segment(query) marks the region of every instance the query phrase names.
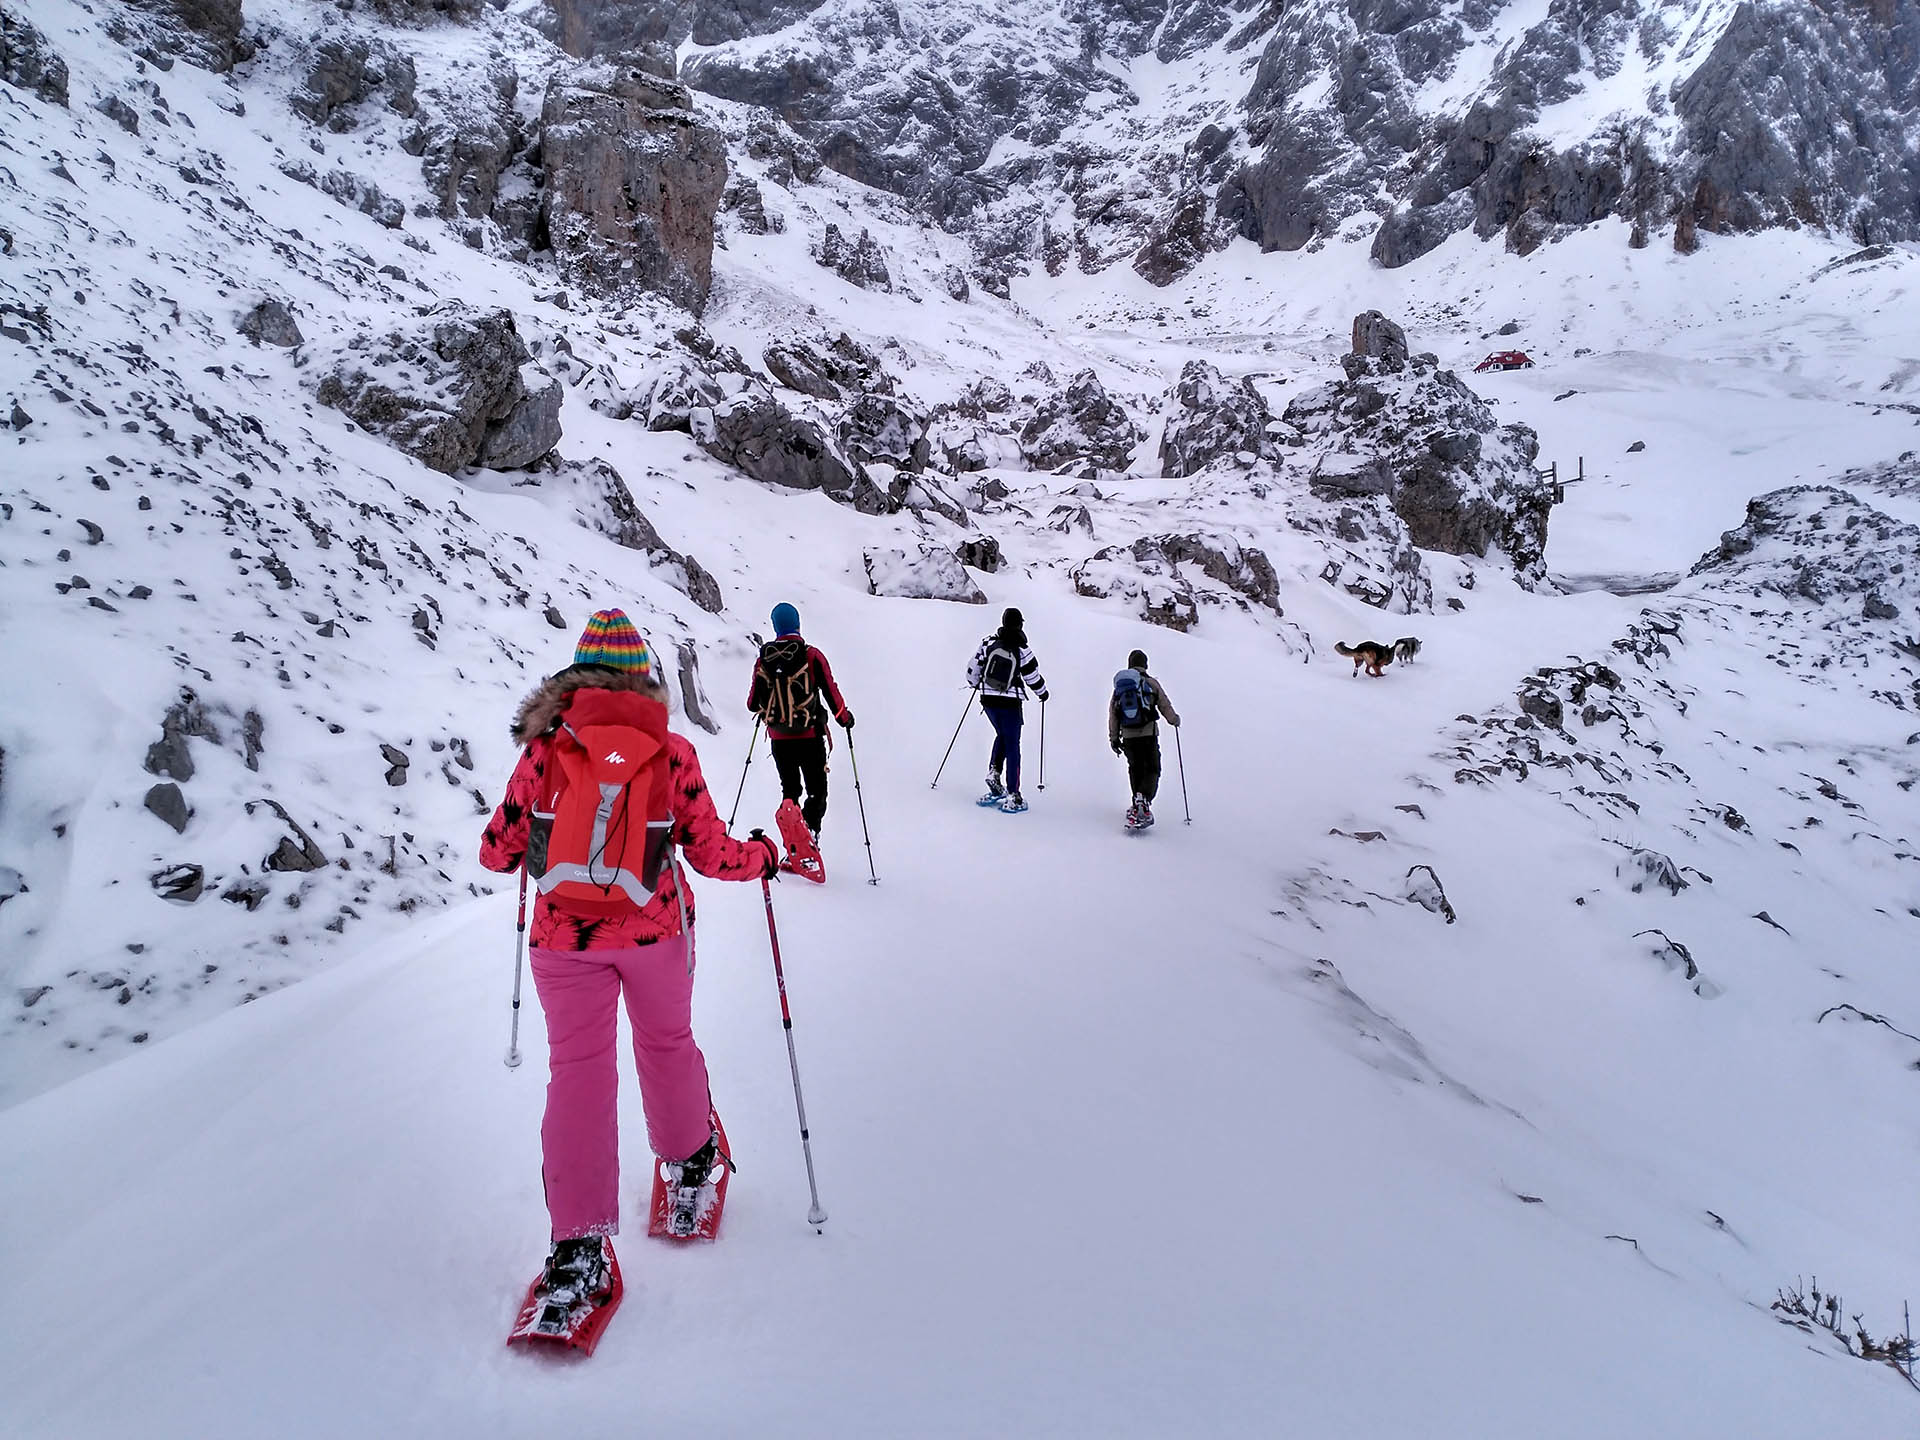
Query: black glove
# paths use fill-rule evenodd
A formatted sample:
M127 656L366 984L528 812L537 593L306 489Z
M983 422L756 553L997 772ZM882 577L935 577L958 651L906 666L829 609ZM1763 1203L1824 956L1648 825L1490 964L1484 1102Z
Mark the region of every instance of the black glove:
M1113 752L1116 756L1120 756L1124 753L1122 744L1116 740L1111 747Z
M748 837L749 843L756 842L763 847L767 857L766 866L762 878L775 878L779 872L781 858L778 845L760 829L754 829Z
M840 722L846 730L850 730L854 727L855 719L853 713L849 710L843 716Z

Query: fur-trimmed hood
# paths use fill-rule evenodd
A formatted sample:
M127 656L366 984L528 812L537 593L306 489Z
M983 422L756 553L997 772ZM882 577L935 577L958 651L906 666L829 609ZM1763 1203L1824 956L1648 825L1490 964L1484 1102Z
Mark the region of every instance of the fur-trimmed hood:
M653 675L613 670L599 665L575 665L551 675L523 701L512 724L511 733L515 742L523 746L536 736L551 733L558 725L572 694L581 688L634 693L667 704L668 696L665 688Z

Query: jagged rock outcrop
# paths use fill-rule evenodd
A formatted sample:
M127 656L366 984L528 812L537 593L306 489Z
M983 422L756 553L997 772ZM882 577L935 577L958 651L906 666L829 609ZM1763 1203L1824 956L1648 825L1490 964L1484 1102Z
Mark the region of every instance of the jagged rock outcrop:
M1044 399L1020 432L1020 449L1035 469L1053 469L1078 460L1111 470L1124 470L1131 462L1133 452L1143 435L1122 406L1108 394L1091 368L1074 375L1067 386Z
M314 43L305 65L301 88L290 97L289 104L297 115L340 134L355 128L357 107L374 94L383 94L388 109L402 116L414 116L418 108L415 93L417 74L413 59L389 44L360 32L329 34Z
M887 291L892 289L891 277L881 248L866 229L862 229L857 240L848 240L836 224L828 223L818 246L813 251L816 262L858 287Z
M242 315L237 326L238 332L256 345L264 344L285 348L301 345L304 338L294 317L284 302L270 297L261 300Z
M34 95L44 101L65 107L68 103L68 67L47 37L19 14L8 8L0 11L0 81Z
M1617 218L1636 246L1670 224L1683 251L1699 232L1813 224L1871 241L1920 235L1920 177L1900 156L1915 132L1920 2L1894 0L1858 6L1740 4L1682 22L1626 4L1555 5L1490 56L1489 73L1465 105L1430 100L1483 39L1494 13L1479 0L1382 1L1336 11L1305 5L1280 12L1248 97L1251 136L1265 151L1221 188L1219 213L1264 247L1289 249L1328 238L1385 192L1400 202L1375 230L1372 255L1385 267L1404 264L1468 227L1522 255L1569 228ZM1550 143L1540 133L1559 107L1637 64L1678 73L1677 80Z
M1408 360L1410 351L1404 330L1377 310L1370 310L1356 316L1352 328L1351 355L1382 361L1390 371Z
M1348 356L1348 377L1294 397L1282 417L1304 434L1326 490L1348 495L1376 494L1382 466L1388 479L1385 492L1416 546L1456 554L1484 555L1497 548L1511 560L1519 583L1530 588L1544 579L1544 556L1551 491L1533 470L1539 442L1528 426L1499 424L1490 407L1454 374L1423 353L1395 372L1387 361Z
M817 342L797 338L768 345L762 357L768 373L781 385L822 400L838 400L848 393L894 394L896 384L874 352L842 332L829 341Z
M450 93L437 91L430 95L425 121L406 138L405 147L421 157L422 174L435 201L433 214L460 225L466 243L478 249L484 244L483 222L491 221L512 245L530 245L540 222L542 176L528 161L529 135L515 105L520 78L510 64L494 63L477 80Z
M728 186L722 198L722 210L732 216L743 233L759 235L784 232L786 218L777 211L769 212L766 207L764 195L758 183L745 177L736 177Z
M893 397L868 393L856 397L836 421L836 435L844 452L864 464L884 463L900 470L915 473L925 472L932 454L926 418Z
M787 489L820 490L831 498L866 514L885 514L896 508L892 499L875 485L858 462L843 454L829 432L813 418L789 410L769 392L755 387L713 408L694 411L691 430L696 442L710 454L757 480Z
M1273 448L1267 432L1273 418L1263 397L1246 376L1232 382L1206 361L1188 361L1171 394L1173 408L1164 429L1160 447L1161 473L1166 476L1188 476L1225 457L1249 465L1270 456Z
M255 55L254 43L246 34L241 0L129 0L124 11L117 10L108 21L109 35L164 69L176 58L220 74Z
M547 237L565 275L583 288L610 294L631 288L661 294L698 314L710 291L715 218L728 177L723 138L695 115L685 88L634 67L596 64L558 75L550 82L542 112L541 148L546 177L541 209Z
M434 469L447 474L471 464L505 470L528 465L553 449L560 437L561 385L534 365L508 311L477 309L448 301L413 326L379 335L364 332L350 339L320 383L317 398Z
M898 548L869 548L862 553L869 595L943 600L968 604L985 604L988 599L974 582L959 557L951 549L923 541L910 550Z
M1163 215L1154 222L1146 240L1133 258L1133 268L1153 285L1164 287L1191 271L1208 253L1211 205L1205 192L1197 186L1189 186L1176 195Z

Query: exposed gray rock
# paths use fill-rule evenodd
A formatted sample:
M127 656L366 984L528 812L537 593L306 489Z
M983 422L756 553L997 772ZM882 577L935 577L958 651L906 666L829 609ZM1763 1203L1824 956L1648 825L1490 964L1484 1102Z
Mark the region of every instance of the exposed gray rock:
M400 116L413 116L418 109L415 94L417 75L413 60L390 44L360 32L335 33L317 40L309 53L300 87L289 99L290 108L307 120L339 133L351 130L356 122L355 108L374 94L383 94L388 108Z
M1390 371L1409 359L1409 348L1404 330L1376 309L1356 316L1352 329L1351 354L1382 361Z
M986 535L966 540L958 546L956 552L964 565L988 573L994 573L1002 568L1003 562L1001 548L997 539Z
M386 761L388 768L385 773L385 779L388 786L397 788L404 786L407 782L410 765L410 757L403 749L383 742L380 746L382 758Z
M767 346L763 359L769 374L786 387L821 399L837 400L850 391L892 396L896 385L876 354L843 332L825 343L795 339Z
M1206 193L1197 186L1188 186L1174 197L1163 214L1155 220L1146 240L1134 255L1133 268L1153 285L1163 287L1188 273L1205 257L1209 248L1209 219L1211 207Z
M431 117L410 136L406 148L420 155L423 174L441 220L475 222L491 220L513 243L533 240L540 212L539 192L543 177L526 161L527 132L516 106L519 78L512 65L496 61L478 79L450 93L436 92L432 97Z
M192 813L178 784L168 781L152 785L143 798L144 807L179 834L184 832Z
M868 548L862 556L868 580L868 592L873 595L944 600L968 604L986 604L987 598L967 573L965 566L952 550L923 541L910 550L895 548Z
M0 81L34 95L44 101L64 107L68 104L68 68L47 37L12 9L0 9Z
M1394 487L1393 471L1384 459L1377 454L1337 450L1329 450L1319 453L1308 481L1313 492L1324 497L1361 497L1389 494Z
M389 196L371 181L342 169L335 169L318 178L318 188L333 199L370 217L385 228L401 228L405 217L405 207L399 200Z
M893 500L873 483L859 463L842 454L832 437L816 420L791 412L770 393L755 388L709 411L695 411L692 434L700 447L757 480L790 489L817 489L863 513L884 514L897 508Z
M223 73L254 55L254 44L245 34L241 0L129 0L126 11L110 16L108 33L146 58L169 65L174 56L206 70Z
M1139 616L1147 622L1184 632L1198 622L1200 605L1233 603L1244 609L1257 607L1277 618L1284 614L1279 604L1277 575L1264 552L1229 539L1193 534L1146 536L1128 546L1107 546L1069 571L1077 594L1093 598L1124 596L1137 604ZM1193 572L1215 583L1213 588L1196 584Z
M198 900L204 891L205 875L203 867L197 864L185 863L170 866L154 873L149 878L151 886L161 898L179 904L191 904Z
M836 422L836 435L844 452L862 464L883 463L917 474L926 470L931 452L926 419L895 398L868 393L857 396Z
M541 380L507 310L477 310L457 302L445 302L423 319L380 337L365 333L353 337L318 387L319 403L338 409L397 448L445 474L474 463L529 463L539 455L527 453L549 437L556 443L560 432L545 420L558 398L552 386ZM530 389L526 375L540 382Z
M858 287L889 291L893 287L883 252L864 227L856 241L849 241L834 223L828 223L819 246L813 252L816 261Z
M683 710L689 720L710 734L718 734L720 728L713 714L713 708L706 696L700 678L697 647L691 639L682 639L677 648L679 691Z
M473 463L481 467L502 470L523 468L555 449L562 435L560 412L565 391L560 381L531 364L522 368L523 395L503 420L487 429L479 452Z
M747 127L745 145L748 156L766 163L768 178L784 187L813 181L824 166L820 153L811 143L794 132L772 110L756 109L751 113Z
M763 193L755 181L742 176L733 179L722 198L722 209L733 216L740 229L745 233L759 235L784 232L786 218L777 212L769 212L766 208Z
M1077 373L1065 388L1045 398L1020 432L1020 449L1035 469L1052 469L1074 461L1088 461L1110 470L1126 470L1142 435L1123 407L1105 391L1092 369Z
M130 104L118 96L106 95L94 101L94 108L111 119L125 132L135 135L140 133L139 115Z
M1188 476L1223 458L1246 457L1247 464L1268 457L1273 449L1266 430L1273 419L1263 397L1246 376L1232 382L1205 361L1188 361L1172 392L1173 409L1167 421L1160 445L1161 473L1166 476Z
M965 273L958 265L948 265L943 270L941 276L942 287L950 298L958 302L965 303L970 300L970 287Z
M689 39L704 48L752 35L768 34L780 30L815 7L806 0L668 0L660 4L631 0L549 0L557 23L556 42L571 55L582 57L622 54L664 42L671 47Z
M239 332L255 345L266 344L281 347L293 347L303 343L304 338L293 316L285 303L276 298L269 297L261 300L242 315L237 327Z
M542 201L546 233L564 274L580 287L608 294L633 289L655 292L698 314L710 291L715 218L727 179L726 148L720 135L695 115L685 89L637 68L602 64L555 76L549 85L542 113L541 149L547 179Z
M191 780L195 772L195 765L187 739L196 738L219 744L222 736L194 691L183 687L178 698L165 714L161 723L162 737L148 748L143 764L147 772L179 781Z
M296 822L279 802L268 799L246 804L246 811L250 816L260 804L271 809L287 829L274 848L261 862L264 869L278 872L305 873L323 869L328 863L327 858L308 832Z

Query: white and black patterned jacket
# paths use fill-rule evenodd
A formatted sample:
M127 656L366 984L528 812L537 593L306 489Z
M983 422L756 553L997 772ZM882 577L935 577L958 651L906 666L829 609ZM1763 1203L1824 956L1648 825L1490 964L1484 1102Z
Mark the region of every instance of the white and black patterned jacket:
M1017 652L1018 666L1012 679L1006 686L993 686L986 681L985 674L988 658L995 649L1003 646L1002 638L997 633L984 639L968 667L967 678L969 685L979 689L983 704L1019 704L1029 689L1044 703L1048 697L1048 690L1034 654L1024 643L1003 647Z

